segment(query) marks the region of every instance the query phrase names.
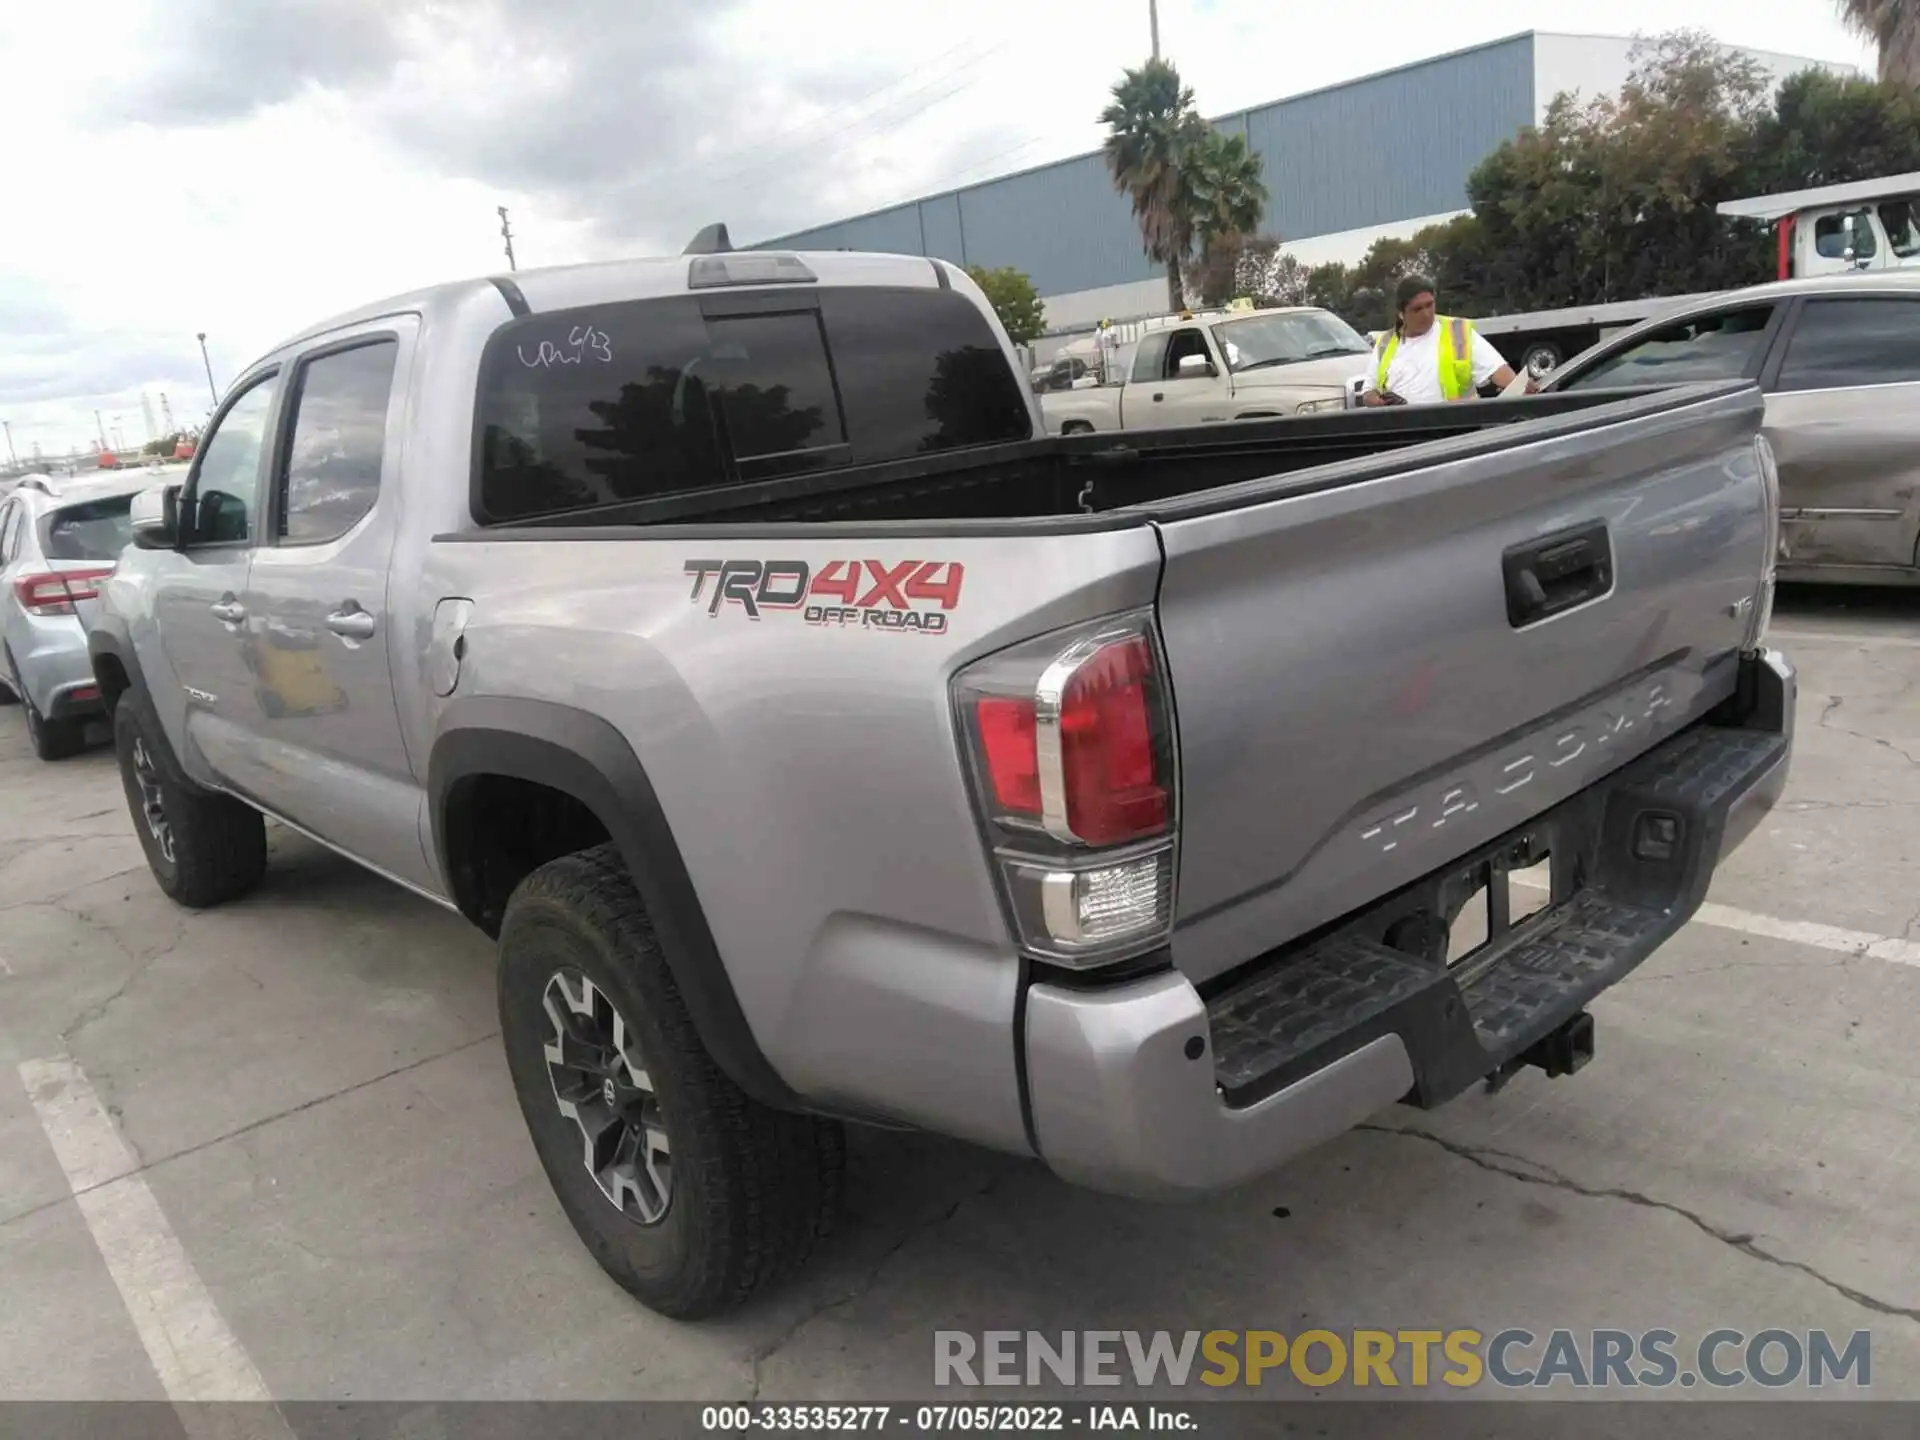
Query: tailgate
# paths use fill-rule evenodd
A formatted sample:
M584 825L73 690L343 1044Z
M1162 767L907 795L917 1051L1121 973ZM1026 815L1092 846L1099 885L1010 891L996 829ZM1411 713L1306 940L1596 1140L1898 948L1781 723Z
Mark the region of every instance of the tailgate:
M1766 492L1753 443L1763 415L1760 392L1747 388L1672 392L1485 432L1213 494L1158 514L1166 560L1158 608L1176 702L1181 778L1180 852L1174 961L1200 982L1361 907L1482 845L1616 769L1727 697L1763 566Z

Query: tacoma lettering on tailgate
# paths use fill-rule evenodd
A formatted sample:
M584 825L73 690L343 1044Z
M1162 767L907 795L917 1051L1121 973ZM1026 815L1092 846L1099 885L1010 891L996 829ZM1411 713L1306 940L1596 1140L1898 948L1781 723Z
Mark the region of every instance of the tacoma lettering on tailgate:
M690 602L706 602L708 617L716 618L735 607L750 620L759 621L765 612L802 612L805 623L923 634L944 634L950 613L959 603L965 567L958 561L896 561L835 559L815 570L809 562L798 560L688 560L683 570L693 577Z
M1480 812L1484 804L1498 810L1540 780L1562 772L1578 778L1571 787L1554 785L1555 793L1569 793L1587 783L1585 778L1613 766L1627 736L1639 738L1684 714L1674 706L1671 677L1638 685L1542 730L1510 747L1487 756L1435 784L1419 788L1383 815L1377 813L1361 823L1359 840L1384 854ZM1515 802L1522 811L1540 807L1529 798Z

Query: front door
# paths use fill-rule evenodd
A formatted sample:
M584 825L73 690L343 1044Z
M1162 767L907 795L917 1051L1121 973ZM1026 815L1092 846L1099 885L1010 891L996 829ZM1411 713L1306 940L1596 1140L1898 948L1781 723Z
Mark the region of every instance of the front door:
M417 886L433 883L418 837L422 789L415 779L397 713L390 646L407 644L388 609L388 576L399 512L397 436L401 411L395 381L411 360L413 321L387 319L302 356L289 376L286 458L271 477L267 508L271 531L256 553L247 596L255 740L246 759L243 784L258 802L370 865Z
M181 513L182 535L178 560L157 568L154 601L159 649L169 676L147 676L150 689L170 681L174 692L154 694L164 713L180 713L186 742L179 758L191 776L205 783L225 786L244 740L251 707L251 683L245 662L246 596L253 547L258 541L260 490L280 377L271 372L246 384L227 403L201 444L185 488Z
M1808 298L1794 323L1768 384L1766 429L1779 467L1786 566L1914 566L1920 537L1920 298L1860 295L1841 298Z
M1168 339L1160 381L1151 387L1150 418L1146 423L1156 426L1183 426L1224 421L1229 418L1233 389L1203 327L1193 326L1174 330Z

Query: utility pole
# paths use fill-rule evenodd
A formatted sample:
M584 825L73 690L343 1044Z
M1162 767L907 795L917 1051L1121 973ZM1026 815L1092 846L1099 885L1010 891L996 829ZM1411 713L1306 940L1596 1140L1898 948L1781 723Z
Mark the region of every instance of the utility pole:
M1156 61L1160 59L1160 44L1157 5L1157 0L1149 0L1149 9L1152 50L1152 59Z
M505 252L509 265L510 271L517 270L517 266L512 241L512 234L510 230L507 207L503 206L496 207L501 223L501 232L505 246Z
M197 337L201 349L210 391L214 407L217 408L219 403L219 395L214 381L207 349L205 332L197 332Z
M0 422L4 427L10 460L16 468L19 464L11 431L10 421Z

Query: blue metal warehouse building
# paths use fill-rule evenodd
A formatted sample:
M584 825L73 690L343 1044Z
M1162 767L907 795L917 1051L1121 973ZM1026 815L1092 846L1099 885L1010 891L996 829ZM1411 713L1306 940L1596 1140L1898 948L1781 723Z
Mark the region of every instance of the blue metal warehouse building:
M1463 210L1468 173L1497 145L1542 118L1554 95L1573 90L1589 96L1615 92L1628 73L1631 40L1529 32L1217 118L1216 126L1243 135L1261 158L1271 202L1263 227L1306 264L1358 259L1381 236L1402 235ZM1128 201L1113 189L1101 154L1089 153L763 242L780 248L855 249L938 256L962 264L1018 267L1033 279L1056 331L1163 310L1165 278L1143 255ZM1777 78L1814 65L1851 73L1853 67L1764 52L1748 52Z

